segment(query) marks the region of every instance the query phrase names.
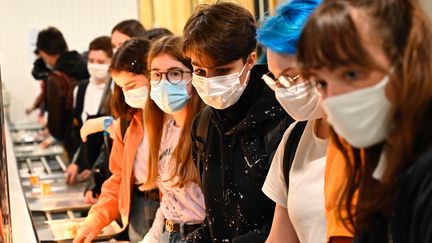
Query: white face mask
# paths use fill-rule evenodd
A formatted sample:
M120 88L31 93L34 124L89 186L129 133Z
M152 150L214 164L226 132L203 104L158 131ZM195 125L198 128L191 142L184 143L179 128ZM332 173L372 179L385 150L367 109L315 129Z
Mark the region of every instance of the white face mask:
M241 86L240 78L246 66L246 63L240 72L234 73L228 75L220 76L209 78L204 77L193 74L192 83L196 89L202 100L208 105L216 109L224 109L233 105L238 101L247 85L249 77L250 71L249 69L246 77L245 82Z
M88 63L87 66L90 76L97 80L99 80L108 79L109 75L108 68L109 70L109 64L104 64Z
M145 108L147 98L148 94L148 88L145 86L143 86L138 88L127 90L123 90L123 91L125 98L125 102L130 106L134 108L143 109Z
M323 100L323 107L328 117L328 121L332 126L336 133L342 137L350 144L354 147L359 148L369 147L385 140L389 130L393 112L392 105L388 100L385 94L385 89L390 77L386 76L376 85L351 92L327 98Z
M317 90L307 86L309 85L305 82L292 86L288 88L275 88L275 92L276 98L281 105L287 112L291 117L298 121L303 121L316 119L324 117L324 112L321 105L321 97ZM282 76L280 79L286 78Z

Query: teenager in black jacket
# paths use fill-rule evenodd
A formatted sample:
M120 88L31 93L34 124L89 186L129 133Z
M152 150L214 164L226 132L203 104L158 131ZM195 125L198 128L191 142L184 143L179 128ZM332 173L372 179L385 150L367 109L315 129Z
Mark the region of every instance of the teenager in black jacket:
M341 212L348 212L347 218L349 224L354 226L355 242L364 243L392 242L397 243L411 243L432 242L432 129L432 68L432 23L418 0L407 1L383 0L340 0L338 1L324 1L311 17L304 29L299 44L298 57L306 76L312 76L323 96L323 105L332 128L336 135L333 139L345 157L348 176L345 180L346 188L339 202ZM358 205L355 209L344 205Z
M46 102L45 106L48 113L47 122L47 128L52 136L63 144L67 152L70 160L77 148L71 141L73 97L73 90L76 84L81 80L89 77L86 62L82 56L77 51L69 51L67 44L61 32L54 27L48 27L47 29L41 30L38 34L36 45L36 52L43 60L47 67L52 70L48 75L46 79Z
M194 148L193 155L202 171L202 189L204 194L207 215L202 227L191 234L188 241L197 242L264 242L270 230L275 204L262 193L261 189L271 163L271 159L284 132L293 120L287 115L275 98L274 94L260 78L268 71L266 66L254 66L256 59L256 29L254 19L248 11L239 5L231 3L222 2L212 5L200 5L184 26L184 52L191 57L194 68L192 83L203 100L209 106L196 116L192 131Z

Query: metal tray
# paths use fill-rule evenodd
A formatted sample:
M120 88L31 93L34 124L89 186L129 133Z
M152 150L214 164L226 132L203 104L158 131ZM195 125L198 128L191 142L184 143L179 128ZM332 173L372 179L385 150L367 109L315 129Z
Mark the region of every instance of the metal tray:
M40 134L36 131L25 131L21 130L21 131L12 132L11 135L14 144L20 144L37 143L41 142L43 139L43 137L39 135Z
M39 123L35 122L14 122L9 125L9 127L11 131L22 130L38 130L42 129L42 127Z
M84 182L73 185L66 185L64 177L52 180L51 190L53 194L47 195L41 195L41 191L40 187L32 187L28 181L23 181L23 188L26 195L29 208L32 211L40 211L49 212L69 210L78 210L89 209L91 205L84 202L84 198L83 194L85 186Z
M47 148L43 148L36 144L28 144L24 145L16 146L14 148L15 154L17 159L24 158L34 157L49 156L58 155L63 153L63 148L59 145L54 145Z
M48 180L52 182L51 186L51 190L53 195L76 193L84 194L85 185L85 181L71 185L66 184L66 179L64 174L57 173L59 174L43 175L39 176L39 183ZM26 193L26 197L35 198L46 197L50 196L44 196L40 195L40 186L32 186L29 181L27 176L26 178L22 178L22 184L23 188Z
M74 239L69 236L65 234L65 228L68 222L72 222L83 223L85 218L77 218L79 219L56 220L48 221L41 223L36 223L35 226L40 242L69 242ZM96 240L101 240L108 239L112 238L121 233L121 228L115 220L111 224L104 228L101 232L97 237Z
M60 195L53 195L36 198L27 198L28 206L31 211L39 211L50 212L70 210L81 210L90 209L91 205L84 202L84 198L82 192L80 193L71 193Z

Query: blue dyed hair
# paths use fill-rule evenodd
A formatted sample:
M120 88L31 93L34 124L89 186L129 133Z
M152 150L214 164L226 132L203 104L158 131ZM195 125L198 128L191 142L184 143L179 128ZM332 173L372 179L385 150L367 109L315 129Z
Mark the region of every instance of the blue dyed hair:
M276 10L276 15L268 18L263 22L261 26L257 31L257 41L274 52L285 54L296 54L298 41L300 37L303 28L307 21L307 20L314 10L321 2L321 0L293 0L279 6Z

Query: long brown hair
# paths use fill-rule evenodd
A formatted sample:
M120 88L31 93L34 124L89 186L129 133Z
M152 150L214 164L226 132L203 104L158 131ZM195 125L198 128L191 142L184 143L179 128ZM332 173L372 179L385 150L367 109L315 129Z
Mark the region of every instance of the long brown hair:
M148 51L150 47L150 43L147 39L139 38L133 38L126 41L123 46L119 48L117 52L114 55L110 67L110 72L119 72L123 71L130 72L137 74L147 75L146 67L147 65L147 57ZM133 115L137 110L136 108L133 108L126 104L124 95L122 89L118 85L114 85L114 90L111 101L111 108L115 116L129 120L131 119Z
M344 209L348 213L346 225L351 224L356 231L368 227L373 227L373 214L380 214L388 218L394 196L395 185L397 175L413 163L432 143L431 139L432 135L429 126L432 120L428 110L432 104L432 57L428 51L432 49L432 26L420 3L416 0L338 0L334 1L325 1L310 18L304 29L299 43L298 54L299 61L306 74L308 70L326 67L332 69L340 66L355 65L372 69L380 69L374 61L370 53L366 51L352 17L352 10L356 9L367 14L370 18L363 20L368 22L373 33L368 33L380 39L381 46L386 56L391 62L390 79L395 92L393 127L385 142L363 150L355 149L349 146L343 146L343 140L336 136L332 136L333 140L344 155L347 171L347 179L343 194L338 203L341 216ZM383 149L388 162L382 180L378 181L372 178L373 171L376 166ZM355 201L355 195L358 190L358 202ZM356 211L352 209L352 205L357 203Z
M203 103L195 90L192 86L191 98L186 106L187 112L185 123L183 127L176 147L172 157L176 164L170 179L178 176L178 180L174 186L183 186L190 182L199 182L199 173L192 158L191 149L192 145L191 132L191 126L194 116L202 109ZM154 184L158 175L159 153L163 127L164 113L150 98L146 103L145 116L146 131L151 145L149 149L148 170L148 179L145 186L150 186ZM184 56L181 51L181 37L171 36L166 36L155 42L150 49L147 62L150 70L152 60L157 56L163 54L167 54L184 64L192 72L192 68L190 59Z

